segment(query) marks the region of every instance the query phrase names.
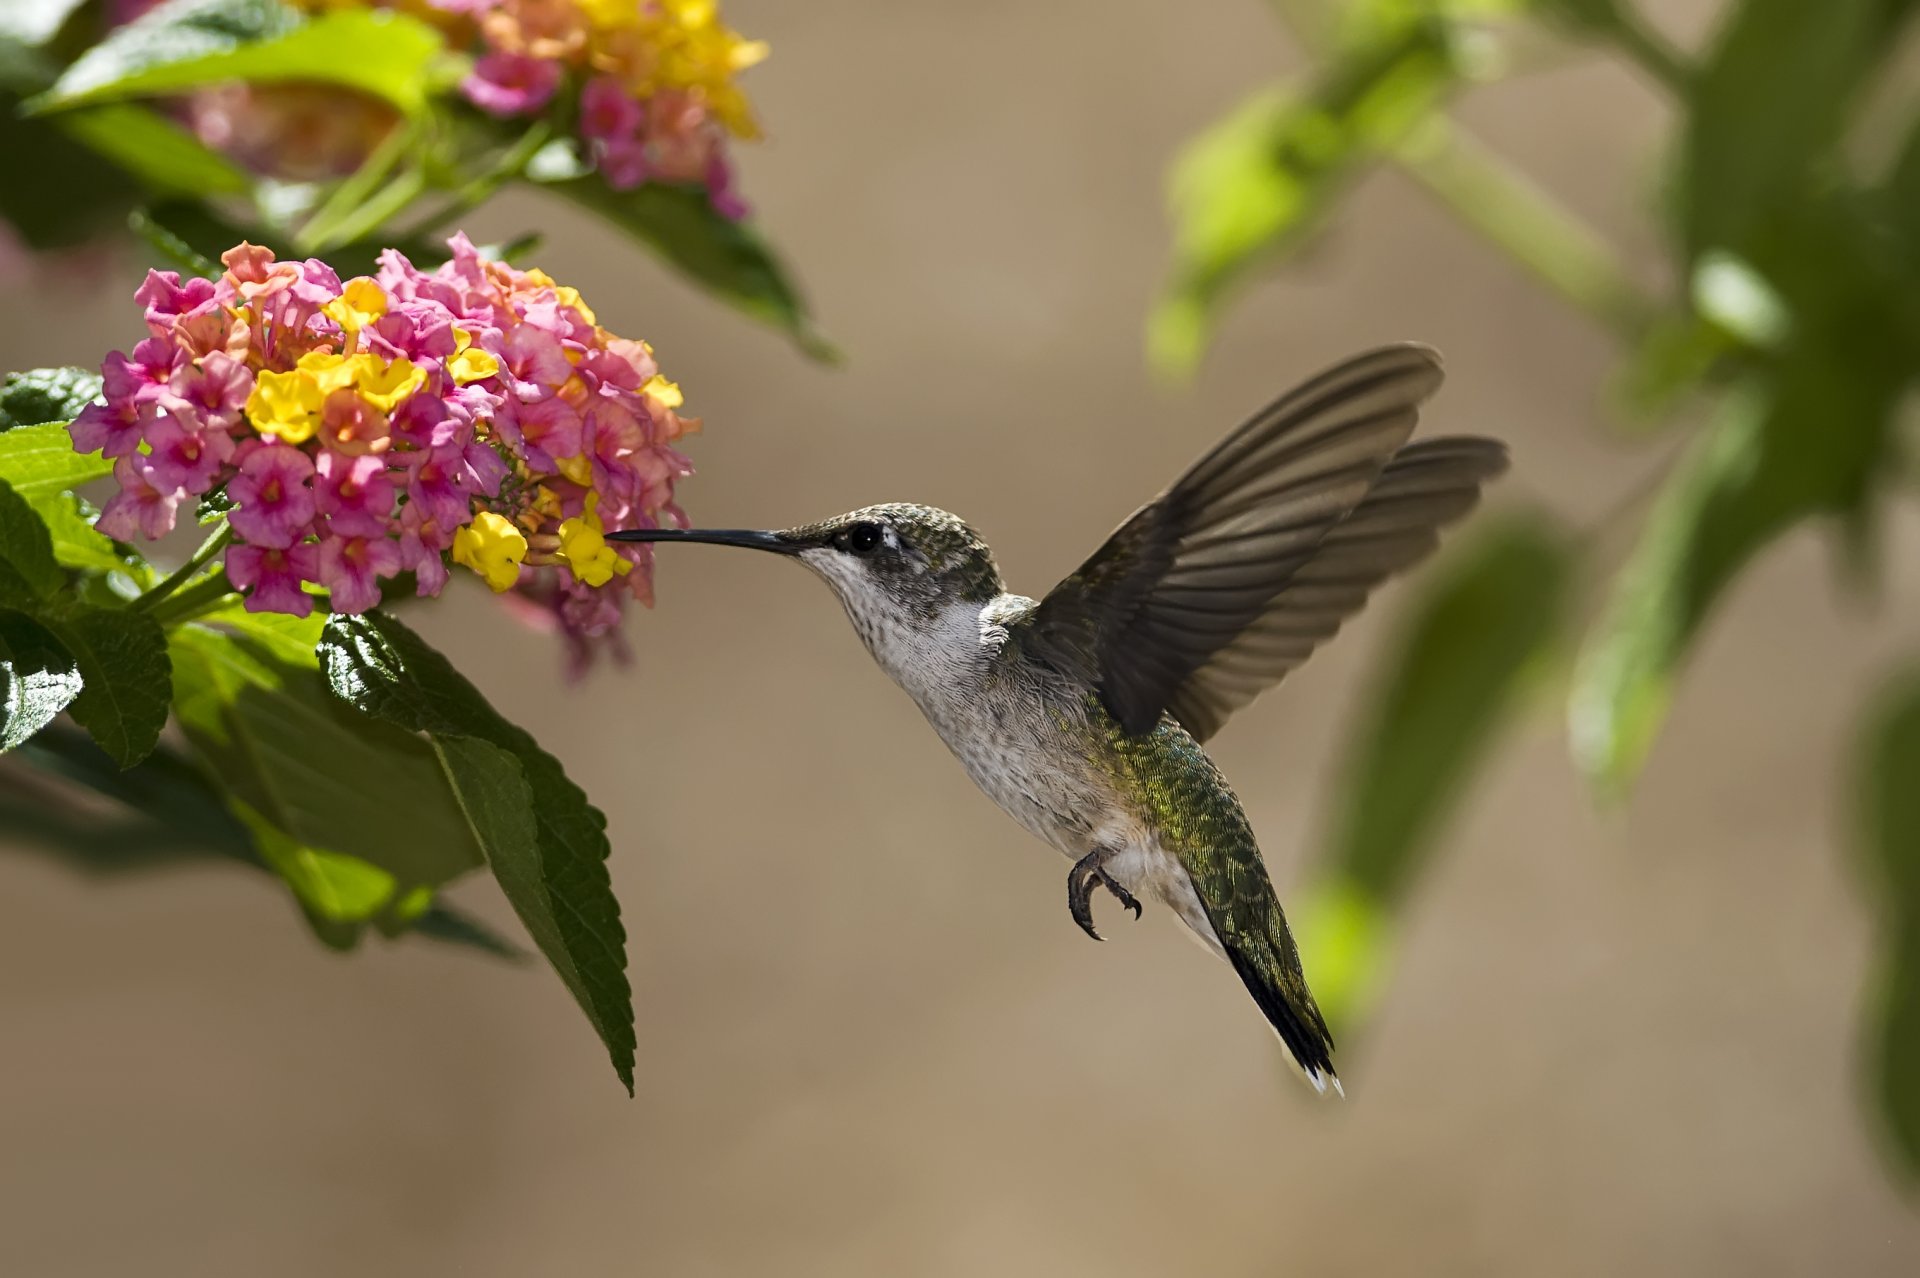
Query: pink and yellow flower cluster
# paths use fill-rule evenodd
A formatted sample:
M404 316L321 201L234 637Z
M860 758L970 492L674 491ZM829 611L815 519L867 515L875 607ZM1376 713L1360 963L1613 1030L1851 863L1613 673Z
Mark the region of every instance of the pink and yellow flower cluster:
M406 7L470 25L481 52L461 90L476 107L499 117L520 117L543 111L564 90L578 95L574 118L588 157L610 187L621 191L651 180L705 185L716 209L732 218L746 212L736 193L727 153L728 138L754 139L759 131L735 76L766 57L766 44L745 39L720 21L717 0L410 0Z
M382 580L410 571L420 595L439 594L454 563L474 570L495 592L516 588L543 602L575 641L613 630L627 597L650 602L649 547L608 543L604 529L685 522L673 500L675 481L692 470L672 443L699 422L678 416L681 392L660 374L648 345L609 334L575 289L481 256L463 235L452 238L452 259L428 273L388 249L375 275L344 281L320 260L277 261L268 250L244 243L226 253L217 280L151 271L138 293L150 336L104 362L105 396L71 423L74 447L114 458L119 491L105 504L96 526L119 540L165 535L190 500L223 492L233 536L224 568L250 610L308 615L312 588L325 588L333 612L360 613L379 603Z

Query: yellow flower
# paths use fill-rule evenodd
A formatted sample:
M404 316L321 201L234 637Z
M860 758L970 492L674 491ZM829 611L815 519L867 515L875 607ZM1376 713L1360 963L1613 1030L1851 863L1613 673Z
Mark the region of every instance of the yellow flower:
M595 511L598 493L589 493L583 515L562 522L558 530L561 545L558 553L567 563L576 578L589 587L605 586L615 575L624 575L631 570L632 564L618 555L605 541L603 526Z
M561 306L574 308L588 325L598 324L595 313L585 302L578 290L570 286L560 286L555 289L556 299Z
M483 511L469 524L456 531L452 547L452 560L473 569L495 593L506 591L514 585L528 548L527 539L511 521L496 512Z
M321 310L345 330L351 333L372 325L387 312L388 299L377 283L369 277L358 277L347 282L340 297L326 304Z
M499 372L499 360L489 352L470 345L459 351L447 361L447 368L456 383L462 385L492 377Z
M427 374L424 368L416 366L405 356L387 362L373 355L357 355L347 361L352 366L352 384L366 402L389 413L424 384Z
M559 473L569 480L583 487L591 486L592 479L591 460L583 453L570 457L556 459L556 467Z
M300 444L311 438L318 424L325 397L313 377L299 370L285 372L264 371L259 374L245 407L246 414L260 434L277 437L290 444Z
M641 392L668 409L681 407L684 402L684 396L679 386L660 374L655 374L641 388Z

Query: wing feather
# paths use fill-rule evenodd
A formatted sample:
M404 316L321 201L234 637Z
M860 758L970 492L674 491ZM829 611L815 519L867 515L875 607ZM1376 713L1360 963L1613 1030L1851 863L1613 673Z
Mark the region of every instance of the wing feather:
M1194 463L1173 485L1130 517L1080 569L1052 591L1034 615L1033 633L1041 654L1095 682L1109 710L1130 733L1147 732L1168 711L1202 741L1232 713L1305 660L1386 577L1413 564L1435 546L1439 529L1471 509L1483 483L1504 468L1505 448L1492 441L1454 437L1408 445L1420 404L1442 380L1438 357L1429 348L1408 344L1377 349L1329 369L1267 406Z

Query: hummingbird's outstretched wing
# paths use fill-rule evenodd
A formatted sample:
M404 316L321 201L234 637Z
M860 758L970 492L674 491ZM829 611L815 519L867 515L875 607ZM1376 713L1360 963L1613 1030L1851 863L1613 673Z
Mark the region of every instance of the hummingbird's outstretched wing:
M1098 551L1047 596L1033 617L1032 639L1039 654L1097 685L1106 707L1130 734L1150 732L1165 710L1198 739L1207 740L1231 714L1299 665L1363 605L1372 588L1433 550L1439 529L1468 512L1482 485L1506 467L1505 445L1486 439L1450 436L1408 445L1420 405L1443 380L1438 354L1425 346L1406 344L1380 348L1337 365L1268 405L1193 464L1175 483L1125 521Z

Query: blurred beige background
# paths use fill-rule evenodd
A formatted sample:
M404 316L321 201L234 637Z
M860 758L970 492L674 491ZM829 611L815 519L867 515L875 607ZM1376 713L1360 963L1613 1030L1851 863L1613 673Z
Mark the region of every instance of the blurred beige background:
M1856 1037L1870 938L1844 855L1839 765L1858 705L1920 630L1920 523L1907 514L1875 610L1828 590L1826 548L1805 536L1771 552L1718 616L1643 784L1625 809L1598 815L1568 767L1552 704L1504 747L1417 901L1383 1016L1341 1056L1350 1100L1321 1106L1282 1073L1270 1035L1228 971L1185 942L1160 910L1093 946L1065 916L1062 863L978 796L906 699L870 666L826 592L791 564L695 547L662 556L657 611L634 619L635 667L565 688L556 651L467 589L418 619L508 714L531 727L609 813L639 1016L639 1099L625 1100L591 1034L553 976L417 942L325 953L269 883L220 868L97 885L31 855L0 859L0 1271L10 1275L1046 1274L1911 1275L1920 1271L1920 1217L1888 1187L1858 1116ZM1167 258L1160 174L1178 141L1296 56L1257 2L727 3L733 21L776 51L749 82L773 139L745 156L745 185L852 361L818 369L564 209L512 199L473 222L476 237L542 226L547 270L582 287L611 328L650 339L708 424L683 501L700 522L785 525L884 498L953 507L989 535L1015 587L1039 593L1240 413L1322 363L1373 341L1419 336L1446 350L1453 376L1428 425L1510 438L1518 467L1499 495L1590 520L1632 488L1651 457L1609 438L1594 407L1614 351L1394 175L1371 181L1316 259L1248 299L1192 390L1157 389L1141 362L1141 321ZM1562 197L1650 262L1641 208L1665 124L1660 101L1621 69L1581 61L1479 94L1464 115ZM1327 821L1332 770L1400 590L1217 742L1283 886L1294 882ZM60 363L134 336L131 277L0 308L1 364ZM511 928L491 883L470 881L457 899ZM1699 32L1712 5L1660 6L1681 34Z

